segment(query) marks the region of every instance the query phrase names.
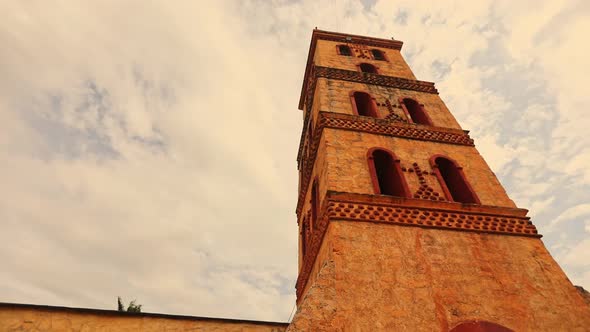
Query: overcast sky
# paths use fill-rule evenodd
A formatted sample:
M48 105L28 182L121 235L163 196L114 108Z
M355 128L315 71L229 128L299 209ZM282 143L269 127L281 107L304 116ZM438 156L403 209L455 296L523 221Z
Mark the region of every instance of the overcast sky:
M544 237L543 241L574 283L590 289L590 98L588 94L589 61L590 1L575 1L329 1L189 1L0 1L0 162L0 301L115 309L118 294L126 300L136 299L150 312L286 321L293 307L297 262L297 233L295 211L297 192L296 157L301 128L301 113L297 106L312 28L403 40L403 53L419 80L435 81L442 98L464 128L470 130L475 143L519 207L531 209L530 215Z

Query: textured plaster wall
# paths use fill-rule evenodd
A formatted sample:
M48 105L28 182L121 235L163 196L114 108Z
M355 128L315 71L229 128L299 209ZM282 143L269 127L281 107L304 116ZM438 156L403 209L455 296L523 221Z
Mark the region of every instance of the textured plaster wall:
M34 332L57 331L62 332L121 331L162 332L160 331L175 332L218 331L243 332L256 331L279 332L285 330L286 324L258 324L243 322L230 322L222 320L215 321L205 320L159 318L137 315L97 314L55 310L24 308L14 308L0 307L0 331L5 332L19 331Z
M447 331L461 322L469 320L485 320L503 325L516 331L587 331L590 324L590 309L545 248L539 239L513 236L484 234L356 222L331 222L323 246L332 250L331 256L324 254L312 273L317 276L299 304L298 311L287 331L332 330L355 331Z
M496 177L482 157L474 147L408 139L335 129L324 129L324 136L327 148L328 190L369 194L374 193L367 161L367 151L373 147L385 148L393 152L401 161L401 167L412 168L413 163L417 163L423 171L432 171L429 161L430 157L436 154L443 154L455 160L463 169L465 176L484 205L490 205L508 207L515 207ZM411 193L416 192L420 186L416 173L403 172ZM442 190L436 176L428 174L425 178L428 185L444 197Z

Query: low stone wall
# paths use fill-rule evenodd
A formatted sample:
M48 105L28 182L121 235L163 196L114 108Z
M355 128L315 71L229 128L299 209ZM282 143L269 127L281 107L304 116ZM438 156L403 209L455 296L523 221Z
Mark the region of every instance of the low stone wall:
M61 331L83 332L98 331L128 331L157 332L162 331L173 332L189 331L193 332L200 331L256 331L279 332L285 331L288 325L287 323L253 321L215 318L145 313L132 313L109 310L87 309L36 305L5 303L0 303L0 331Z

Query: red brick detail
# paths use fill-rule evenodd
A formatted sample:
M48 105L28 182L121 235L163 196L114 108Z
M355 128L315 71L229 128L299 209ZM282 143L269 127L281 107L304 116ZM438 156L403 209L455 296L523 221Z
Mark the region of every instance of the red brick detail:
M393 197L346 193L328 192L324 201L318 221L307 251L303 259L303 264L296 283L296 289L297 299L300 299L314 264L330 220L331 221L373 222L394 225L460 231L541 238L536 228L526 215L527 210L519 209L456 203L408 199Z
M438 92L434 85L434 83L391 76L388 76L371 73L367 73L347 70L328 67L314 66L310 77L311 80L315 80L319 77L362 83L366 84L384 86L407 90L411 90L429 93L438 94Z
M385 118L385 119L393 121L406 122L408 122L407 118L403 118L398 115L395 113L393 108L394 108L389 99L386 99L384 105L386 106L389 113Z
M324 127L340 129L348 129L376 134L416 139L420 140L440 142L452 144L474 146L473 140L463 131L444 128L417 125L393 120L356 116L338 113L320 112L319 127Z
M419 189L414 193L413 198L422 199L428 199L433 200L443 201L447 200L443 197L431 187L427 184L425 176L431 174L427 171L423 171L415 161L412 165L412 169L418 178L420 185Z

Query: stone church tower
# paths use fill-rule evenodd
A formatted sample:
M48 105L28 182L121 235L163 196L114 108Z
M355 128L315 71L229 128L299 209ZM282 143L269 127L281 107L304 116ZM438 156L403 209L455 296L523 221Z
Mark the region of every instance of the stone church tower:
M527 216L527 210L516 207L476 148L467 131L462 129L441 99L433 83L417 80L400 53L403 42L315 30L311 42L299 106L303 111L304 124L298 156L299 196L296 210L300 232L299 273L296 286L297 311L287 331L590 331L590 308L545 248L536 229Z

